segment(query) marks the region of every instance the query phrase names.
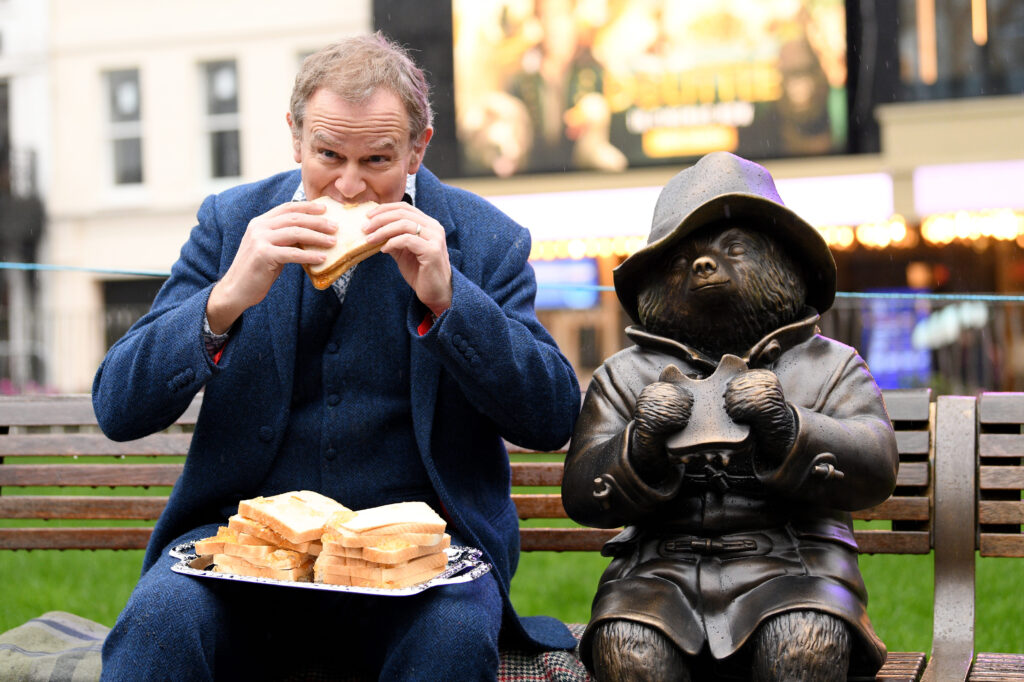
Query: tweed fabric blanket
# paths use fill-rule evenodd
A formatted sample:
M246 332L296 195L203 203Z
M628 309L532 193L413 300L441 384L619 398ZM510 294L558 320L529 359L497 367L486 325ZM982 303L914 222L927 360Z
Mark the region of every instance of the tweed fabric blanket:
M57 611L50 611L0 635L0 679L27 682L41 681L80 682L99 680L101 665L101 646L109 628L73 614Z
M0 635L0 680L67 682L96 682L100 676L102 643L109 629L103 625L69 613L55 611L44 614ZM588 682L591 678L579 658L577 651L557 651L531 652L511 650L502 652L498 676L499 682ZM304 671L301 680L339 680L337 672L328 670ZM584 624L570 624L569 628L577 641L585 628Z
M536 653L529 653L522 651L502 651L498 677L499 682L585 682L592 679L578 656L578 644L577 649L572 651L555 650ZM585 624L569 624L568 627L578 642L585 628Z

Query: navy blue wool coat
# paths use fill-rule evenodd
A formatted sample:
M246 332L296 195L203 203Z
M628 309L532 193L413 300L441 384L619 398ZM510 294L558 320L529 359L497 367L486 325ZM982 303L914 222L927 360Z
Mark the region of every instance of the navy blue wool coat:
M517 618L508 600L508 587L519 556L518 520L510 496L510 464L501 438L535 449L558 449L570 438L580 406L580 391L573 369L536 318L533 306L536 284L528 262L530 234L482 198L444 184L422 166L416 178L416 206L444 226L453 274L453 305L421 338L416 330L427 311L409 288L407 309L399 315L410 333L410 357L395 359L410 372L413 427L417 447L431 484L459 537L483 550L494 570L504 597L505 632L527 644L569 649L575 644L566 627L552 618ZM200 525L221 522L260 484L278 454L289 415L294 378L299 294L306 275L298 264L287 264L265 299L242 315L218 365L207 355L201 336L209 292L230 266L249 221L291 198L301 179L297 169L209 197L199 209L198 221L150 311L111 348L94 378L93 403L102 430L115 441L139 438L171 425L201 389L205 393L184 472L154 530L142 568L147 571L172 541ZM307 488L297 479L295 489Z

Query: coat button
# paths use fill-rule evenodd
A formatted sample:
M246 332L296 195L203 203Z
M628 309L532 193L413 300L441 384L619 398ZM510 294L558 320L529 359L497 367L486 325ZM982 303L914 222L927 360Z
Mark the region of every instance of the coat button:
M333 407L338 405L340 402L340 398L338 394L332 394L327 397L327 401L328 405Z
M339 348L338 344L332 341L327 345L326 349L328 353L333 354L337 353Z
M273 438L274 434L274 430L269 426L264 425L259 428L258 433L258 437L262 442L269 443Z
M334 461L337 454L335 448L328 448L325 453L325 459L329 461Z

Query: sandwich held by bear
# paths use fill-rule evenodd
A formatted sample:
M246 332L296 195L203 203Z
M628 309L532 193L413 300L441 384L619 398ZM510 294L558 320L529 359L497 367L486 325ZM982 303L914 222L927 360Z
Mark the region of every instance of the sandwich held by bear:
M895 439L879 390L862 358L851 348L819 335L816 323L835 297L836 269L830 251L818 232L783 204L766 169L725 151L708 155L673 178L659 195L648 244L615 269L616 294L636 325L626 330L634 345L612 356L594 373L566 460L563 500L570 517L589 526L626 529L602 550L613 559L600 581L581 646L583 660L599 679L698 679L733 673L756 680L846 680L848 672L873 674L885 660L886 648L873 631L866 612L867 593L858 568L850 512L885 501L895 486L898 463Z

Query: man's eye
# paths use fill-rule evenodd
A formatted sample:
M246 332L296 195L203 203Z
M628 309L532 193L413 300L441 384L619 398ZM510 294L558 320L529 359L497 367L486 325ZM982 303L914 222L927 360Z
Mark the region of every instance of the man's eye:
M334 159L337 158L337 154L333 150L325 149L318 150L318 154L326 158Z
M372 165L380 165L385 164L389 161L389 157L382 155L375 155L367 158L368 162Z

